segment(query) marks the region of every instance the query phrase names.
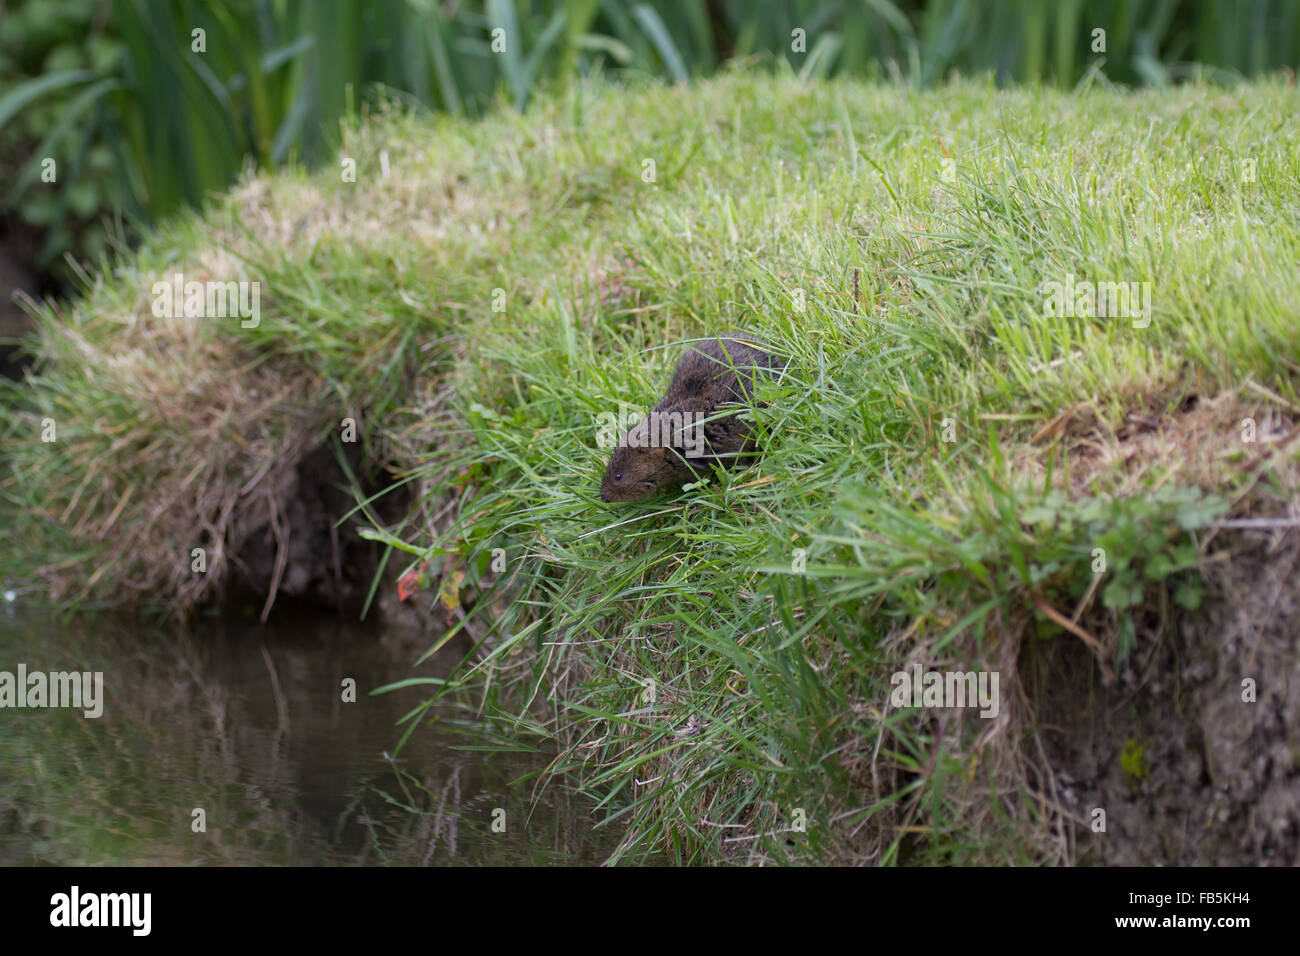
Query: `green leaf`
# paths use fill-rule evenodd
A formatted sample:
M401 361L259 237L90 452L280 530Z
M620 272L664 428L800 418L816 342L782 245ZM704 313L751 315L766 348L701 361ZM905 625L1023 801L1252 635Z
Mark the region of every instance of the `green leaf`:
M1148 561L1144 569L1144 575L1148 580L1157 581L1162 580L1175 570L1173 562L1166 555L1157 554Z
M428 685L440 686L448 683L445 679L429 677L415 677L404 679L377 687L370 691L370 695L382 694L406 687Z
M1228 504L1216 496L1206 496L1205 498L1187 503L1178 508L1175 514L1175 519L1184 530L1193 530L1205 527L1222 514L1228 510Z
M543 59L564 31L566 24L566 12L561 9L556 11L537 40L523 68L522 94L516 97L515 106L521 111L527 104L529 94L536 81L538 70Z
M500 28L504 30L505 40L505 51L492 57L500 60L507 84L516 103L527 96L527 88L521 56L523 41L516 10L513 0L488 0L489 29Z
M653 44L675 82L684 83L688 81L689 77L686 67L663 22L654 9L647 4L641 3L634 10L634 16Z
M314 36L306 35L264 54L260 61L260 66L263 73L271 73L301 56L313 47L315 40Z
M1030 507L1024 511L1021 520L1027 524L1051 524L1055 521L1057 512L1055 508L1044 505Z
M97 73L87 70L72 70L40 77L20 84L0 98L0 130L4 127L10 119L30 103L53 90L86 82L98 77Z
M1115 577L1103 590L1102 601L1104 606L1111 609L1120 610L1136 605L1141 601L1143 592L1141 585L1127 575Z
M627 45L612 37L604 35L587 33L574 37L574 45L581 49L597 51L606 53L622 66L628 65L633 60L633 52Z
M1198 610L1203 600L1205 592L1203 586L1198 581L1186 584L1178 588L1174 594L1174 600L1179 606L1191 611Z
M912 37L914 33L911 23L903 13L889 0L864 0L865 4L884 20L901 36Z
M15 194L20 194L33 182L38 178L41 170L41 160L45 157L50 156L74 123L105 94L112 90L122 88L121 82L112 78L99 81L79 93L76 98L60 109L57 122L33 154L33 161L18 181L14 189Z
M798 74L801 80L806 82L810 79L824 79L828 74L842 46L842 41L836 31L828 31L820 35L806 59Z
M423 556L428 553L427 549L417 547L409 544L392 534L381 530L370 528L359 528L357 532L359 536L365 539L380 542L410 554Z

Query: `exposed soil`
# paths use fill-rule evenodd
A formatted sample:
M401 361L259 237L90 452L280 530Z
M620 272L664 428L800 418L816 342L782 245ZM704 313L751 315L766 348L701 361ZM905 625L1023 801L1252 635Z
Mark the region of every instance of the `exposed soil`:
M15 298L16 294L38 298L56 290L52 277L42 277L37 274L31 260L30 251L35 248L37 239L31 230L20 226L13 215L0 216L0 340L13 340L30 334L34 326L33 320L20 308ZM30 358L19 353L18 347L8 341L0 341L0 374L13 379L19 378L30 363Z
M302 458L275 491L282 508L270 521L262 513L252 520L262 522L247 534L240 533L238 553L231 556L231 571L225 603L250 603L261 607L274 590L273 608L285 610L295 605L313 605L355 615L362 609L384 549L378 543L361 538L350 523L336 528L335 523L356 505L347 487L344 473L329 446L320 446ZM380 497L373 507L381 517L392 517L408 503L400 493ZM353 474L361 474L364 469L358 444L344 445Z
M1241 531L1215 539L1217 550L1233 557L1208 564L1206 600L1196 612L1180 612L1165 629L1139 621L1139 641L1130 664L1109 687L1102 684L1093 658L1081 642L1053 641L1049 653L1037 653L1031 667L1039 679L1031 694L1038 707L1040 734L1065 807L1077 823L1073 834L1079 863L1132 865L1300 865L1300 529ZM1105 832L1093 832L1098 808L1105 813ZM1245 681L1253 680L1255 701L1250 702Z

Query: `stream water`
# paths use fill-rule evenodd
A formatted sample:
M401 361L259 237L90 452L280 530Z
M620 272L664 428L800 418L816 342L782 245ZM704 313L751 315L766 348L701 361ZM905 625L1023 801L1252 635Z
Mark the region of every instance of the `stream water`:
M424 647L418 639L377 633L375 626L329 618L301 618L270 624L208 617L186 631L103 617L71 620L0 605L0 684L22 664L28 672L103 672L102 715L92 719L76 708L0 706L0 865L51 864L275 865L600 863L613 851L621 834L599 826L590 805L555 786L540 787L538 775L551 756L512 742L486 740L470 715L443 704L429 710L396 759L391 756L406 726L398 721L430 696L428 684L371 696L375 687L413 677L438 677L448 664L434 661L412 668ZM356 681L355 702L345 701L344 680Z

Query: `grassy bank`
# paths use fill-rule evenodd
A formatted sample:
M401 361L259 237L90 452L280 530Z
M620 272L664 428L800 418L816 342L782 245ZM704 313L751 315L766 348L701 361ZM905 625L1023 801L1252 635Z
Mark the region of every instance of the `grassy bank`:
M79 604L144 600L180 612L216 597L243 543L286 511L287 472L353 417L367 458L417 494L406 521L383 524L361 508L343 526L393 543L404 567L427 561L425 603L477 643L447 693L469 694L505 746L555 746L562 752L546 782L588 788L629 830L618 860L664 849L679 860L1062 861L1109 857L1088 840L1089 798L1052 755L1040 716L1049 696L1112 708L1114 688L1149 688L1165 654L1221 594L1215 574L1246 561L1295 501L1300 334L1297 91L1283 82L1134 94L1090 87L1074 95L961 83L922 94L884 85L818 84L737 74L689 89L576 87L563 98L473 124L385 113L347 132L342 156L357 160L355 184L334 172L257 179L161 233L72 304L42 310L39 372L10 400L4 504L25 548L6 553L3 574ZM655 401L686 338L736 328L758 330L792 359L757 411L768 452L761 465L638 507L599 503L598 415ZM261 281L262 321L157 319L149 313L152 284L181 268L188 277ZM909 668L999 672L999 716L891 705L891 674ZM1136 283L1133 316L1048 308L1049 283ZM1138 804L1153 805L1143 737L1118 737L1096 758ZM191 571L191 548L209 549L207 573ZM57 421L58 442L39 441L44 418Z

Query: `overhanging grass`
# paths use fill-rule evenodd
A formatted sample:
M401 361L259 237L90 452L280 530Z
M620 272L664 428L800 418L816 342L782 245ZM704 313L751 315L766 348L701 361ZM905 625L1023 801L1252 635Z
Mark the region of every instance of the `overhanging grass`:
M44 576L89 601L117 597L123 579L185 607L214 593L187 574L194 515L220 513L217 490L240 488L355 416L371 451L420 488L416 509L398 533L428 564L440 599L479 643L451 687L515 735L561 747L554 774L591 790L629 830L619 860L666 850L676 859L947 861L1072 860L1067 821L1033 772L1032 717L1014 676L1026 640L1089 641L1100 671L1115 671L1198 595L1197 542L1226 507L1264 509L1293 490L1294 444L1269 457L1239 442L1239 418L1254 415L1267 439L1300 408L1296 204L1300 173L1294 89L1281 83L1131 95L1090 88L1078 96L959 83L932 92L736 75L692 89L574 87L564 98L474 124L383 115L350 132L343 153L359 160L356 185L329 174L258 179L217 204L206 221L179 222L78 306L74 337L51 310L44 318L43 367L10 426L12 474L4 489L17 523L40 543L5 573ZM768 453L760 466L639 507L602 506L596 495L606 453L594 446L599 414L657 400L685 338L737 328L758 330L792 357L758 412ZM141 298L170 263L266 281L260 329L152 320ZM1002 672L1005 720L891 709L889 675L911 664ZM1152 321L1044 315L1043 282L1151 282ZM1170 446L1143 445L1127 430L1131 416L1165 424ZM57 412L71 439L51 447L33 440L45 413ZM1094 549L1107 551L1109 572L1094 589ZM146 502L171 502L164 523ZM72 520L84 499L93 525Z

